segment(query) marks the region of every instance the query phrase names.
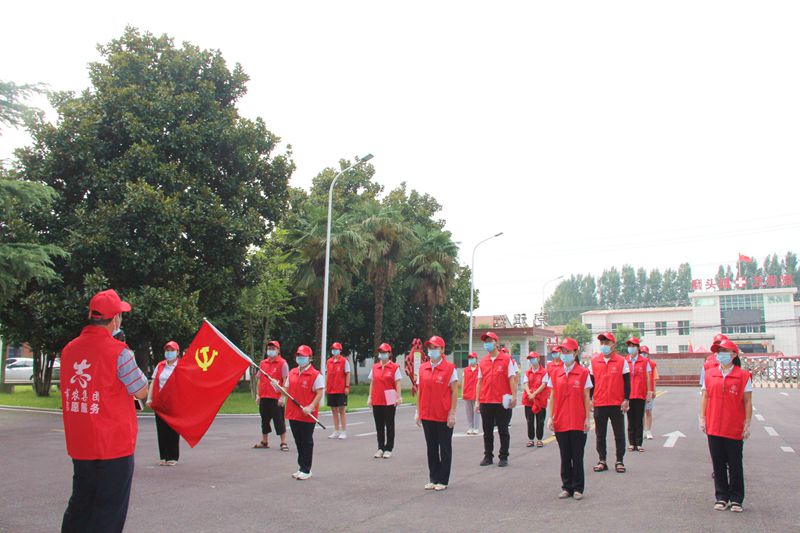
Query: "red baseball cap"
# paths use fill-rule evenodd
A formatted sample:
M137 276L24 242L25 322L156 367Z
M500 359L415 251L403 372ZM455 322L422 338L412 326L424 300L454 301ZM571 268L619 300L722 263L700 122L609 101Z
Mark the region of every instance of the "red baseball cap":
M308 356L308 357L312 356L312 350L309 346L305 345L299 345L294 355Z
M266 346L269 347L269 346L273 346L279 349L277 350L280 350L281 349L279 341L275 340L272 340L268 341Z
M470 352L468 356L468 358L476 358L478 357L476 352Z
M444 349L445 347L445 342L441 337L433 335L429 340L425 342L425 347L427 348L431 346L433 346Z
M385 343L380 344L378 348L378 351L383 352L392 352L392 348L389 344L384 342Z
M615 343L616 341L615 336L610 332L605 332L597 336L597 339L601 341L605 340L610 341Z
M626 342L627 345L635 345L639 346L640 344L640 340L636 337L630 337Z
M531 352L527 355L527 359L537 359L541 356L536 352Z
M570 351L575 351L579 349L579 346L576 340L571 338L565 337L559 347L559 351L563 350Z
M713 344L718 344L723 341L725 340L729 340L727 336L721 333L714 336L713 340Z
M99 319L110 319L123 312L131 312L131 307L129 303L121 300L116 291L112 289L99 292L92 297L89 303L89 314L90 318Z
M331 349L336 349L341 350L343 349L342 344L338 342L335 342L331 344Z
M733 352L738 354L739 350L738 346L732 341L727 338L723 340L718 344L712 344L711 349L712 353L717 353L723 349L727 351Z
M639 347L640 352L650 354L650 351L648 346L644 345L640 345L640 349Z
M481 340L485 342L488 339L486 338L491 339L495 341L495 342L499 342L499 338L498 337L494 332L489 331L481 335Z
M175 351L181 351L177 342L171 340L165 344L164 348L165 352L166 350L171 349Z

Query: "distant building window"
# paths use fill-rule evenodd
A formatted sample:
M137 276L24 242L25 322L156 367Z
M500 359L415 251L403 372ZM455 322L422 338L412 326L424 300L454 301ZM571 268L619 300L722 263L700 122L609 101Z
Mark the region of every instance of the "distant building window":
M740 294L720 296L720 316L723 334L738 333L764 333L766 329L764 314L764 297L760 294Z
M640 336L644 336L645 332L645 323L643 322L633 322L633 328L639 331L640 335Z
M657 345L656 347L657 353L668 353L668 346L666 345Z
M783 295L768 295L767 298L768 303L771 304L787 303L791 302L791 297L787 294Z
M10 346L9 345L7 354L9 358L14 357L22 357L23 353L23 349L22 346Z
M591 334L592 330L592 326L589 322L589 324L584 324L587 329L588 329Z
M679 350L677 350L681 353L688 353L689 351L689 346L687 345L679 345Z
M666 336L667 334L667 322L665 321L657 321L655 324L655 330L656 336Z
M702 297L693 299L694 305L696 307L711 307L716 305L716 298L712 297Z
M620 323L612 323L611 328L613 333L614 332L615 332L624 324Z
M680 320L682 321L678 321L678 334L681 335L689 335L690 333L690 321L686 320Z

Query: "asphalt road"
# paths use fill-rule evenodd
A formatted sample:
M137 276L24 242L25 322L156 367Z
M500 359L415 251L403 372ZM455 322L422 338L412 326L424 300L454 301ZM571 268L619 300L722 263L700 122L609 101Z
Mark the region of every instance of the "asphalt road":
M526 448L525 423L522 408L516 409L512 421L510 467L478 467L482 454L482 437L463 436L464 420L461 405L454 441L453 471L449 490L436 493L421 489L427 478L424 437L413 423L413 408L398 409L396 448L391 460L372 459L376 446L371 412L350 414L349 440L328 440L326 431L317 430L312 480L295 482L289 475L297 469L292 437L289 454L275 448L252 450L260 432L257 416L220 416L195 450L183 443L178 467L158 467L154 419L141 417L135 475L126 532L190 531L194 533L226 531L259 532L348 531L451 531L514 532L545 528L552 531L770 531L781 532L800 531L800 499L797 488L800 477L800 390L755 389L754 404L763 421L753 418L753 436L745 443L745 513L713 512L713 480L705 436L697 430L698 389L665 388L656 403L654 433L645 453L626 454L627 474L590 472L597 459L592 431L586 449L586 491L584 501L556 499L560 486L557 444L550 442L542 449ZM0 443L4 456L0 468L0 532L57 532L71 489L71 463L65 452L60 414L0 409ZM664 434L677 430L686 435L671 448L666 448ZM614 450L609 428L609 456Z

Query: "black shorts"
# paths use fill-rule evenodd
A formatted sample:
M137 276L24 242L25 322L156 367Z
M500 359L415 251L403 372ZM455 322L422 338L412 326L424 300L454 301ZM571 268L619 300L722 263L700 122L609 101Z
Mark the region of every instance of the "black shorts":
M343 407L347 406L347 395L343 393L337 394L327 394L327 403L329 407Z

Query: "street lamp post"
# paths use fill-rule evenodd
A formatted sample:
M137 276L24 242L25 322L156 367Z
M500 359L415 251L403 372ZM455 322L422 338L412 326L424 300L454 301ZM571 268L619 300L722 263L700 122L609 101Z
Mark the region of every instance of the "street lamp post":
M504 232L500 232L477 243L473 249L472 255L471 268L470 302L469 328L468 339L468 354L472 353L473 341L473 316L474 294L474 273L475 253L478 246L483 243L494 238L501 236Z
M329 188L326 241L324 280L323 308L321 340L320 349L321 358L320 365L320 371L324 380L326 375L327 343L327 328L328 306L329 281L330 254L332 199L333 189L339 177L349 171L373 158L373 154L367 154L348 167L338 172L332 181ZM322 403L324 406L325 398L323 394Z

